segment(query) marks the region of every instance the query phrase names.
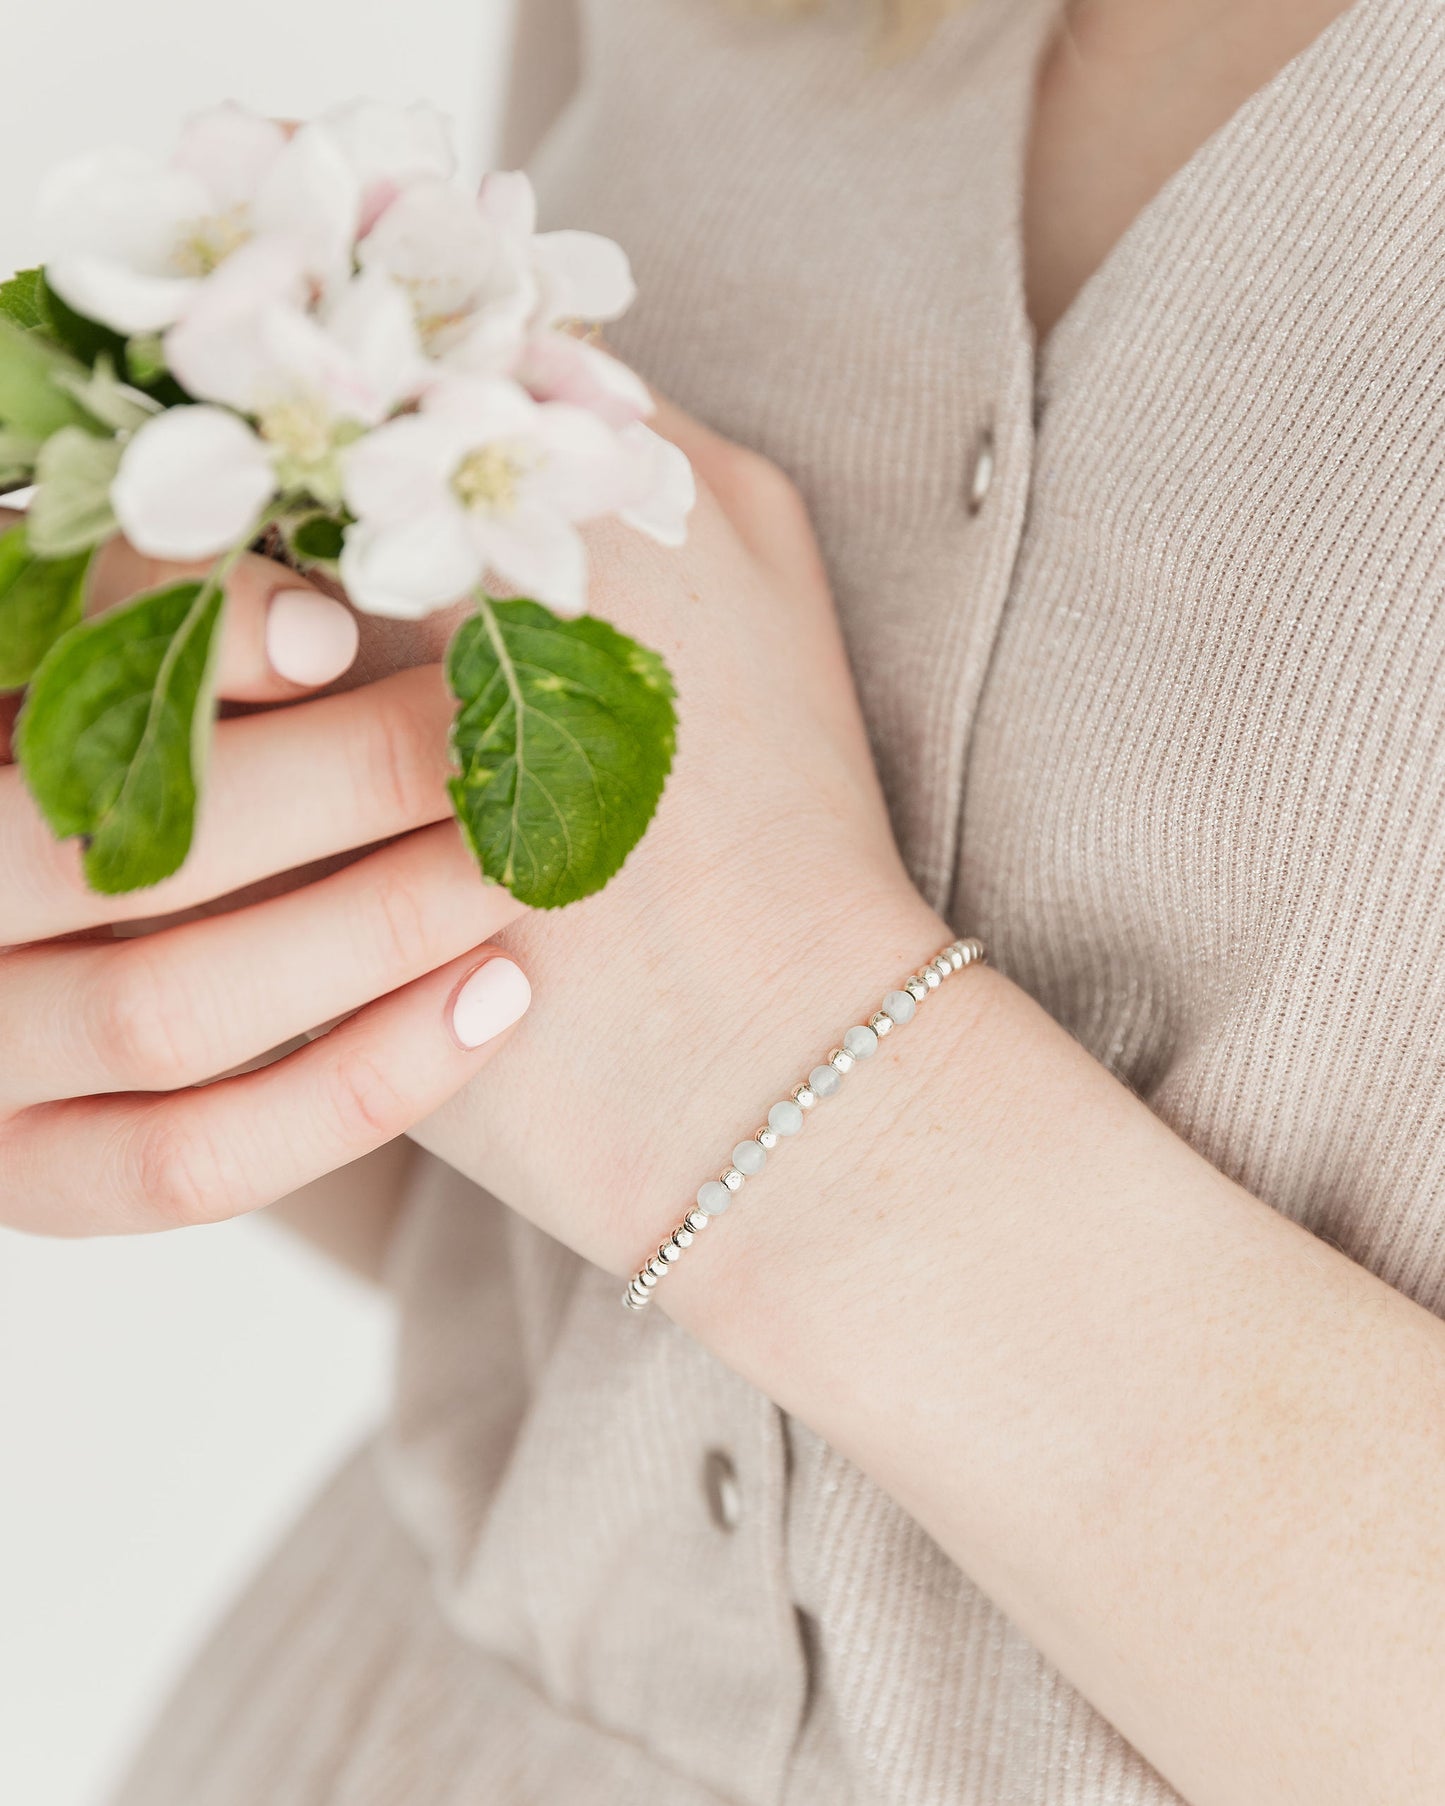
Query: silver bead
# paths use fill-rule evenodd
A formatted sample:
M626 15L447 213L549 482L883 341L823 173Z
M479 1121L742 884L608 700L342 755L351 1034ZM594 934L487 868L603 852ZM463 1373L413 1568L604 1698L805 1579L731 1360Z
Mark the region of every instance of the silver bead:
M693 1231L684 1224L674 1230L671 1240L679 1249L685 1249L691 1245L695 1238Z
M817 1100L813 1090L809 1084L805 1082L793 1088L791 1096L801 1109L807 1110L813 1107Z
M710 1219L707 1214L698 1209L689 1210L684 1220L686 1227L695 1233L705 1229L709 1224Z
M755 1139L764 1150L770 1151L776 1146L778 1139L777 1133L768 1125L764 1125L756 1132Z
M741 1188L745 1180L745 1175L734 1166L729 1165L719 1176L719 1182L730 1192L734 1192Z
M902 989L915 1000L915 1004L922 1001L927 997L928 987L924 981L916 975L912 975L904 983Z
M868 1025L880 1038L889 1034L895 1025L892 1017L884 1011L880 1011L870 1017Z
M671 1264L681 1258L681 1250L670 1239L659 1247L657 1257L667 1264Z
M828 1063L836 1069L839 1073L846 1074L851 1071L855 1063L855 1059L852 1053L841 1047L830 1051L827 1057Z
M635 1283L639 1284L649 1290L656 1285L658 1277L649 1266L642 1268L636 1276Z
M656 1280L666 1275L667 1265L660 1257L654 1256L646 1265L645 1271L652 1274Z
M945 954L939 954L932 963L934 969L941 979L952 975L953 967L950 958Z
M917 976L922 980L928 990L936 990L941 983L941 976L931 964L922 968Z
M952 970L956 972L962 969L964 962L961 946L957 942L946 951Z

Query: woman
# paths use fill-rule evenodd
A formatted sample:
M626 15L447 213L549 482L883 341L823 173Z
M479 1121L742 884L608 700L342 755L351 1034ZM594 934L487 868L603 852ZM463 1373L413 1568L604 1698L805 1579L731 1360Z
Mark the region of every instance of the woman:
M558 916L521 918L476 888L444 820L441 683L412 640L366 649L364 692L300 701L350 658L346 626L313 597L265 605L295 578L253 562L232 592L226 693L292 705L223 728L208 807L229 822L159 900L175 911L358 846L385 849L249 909L108 948L57 938L96 924L92 901L6 785L3 1012L12 1214L36 1228L120 1228L223 1215L293 1191L316 1220L385 1223L403 1330L396 1413L381 1450L337 1479L217 1637L142 1758L125 1803L874 1802L979 1806L1419 1802L1445 1798L1445 984L1437 957L1445 860L1444 387L1445 15L1429 0L1078 0L974 0L901 58L878 62L860 6L742 16L704 0L591 0L577 71L561 18L530 0L518 149L566 102L533 161L549 214L625 241L645 297L619 346L666 393L751 453L664 409L706 487L685 553L601 542L602 611L667 651L683 696L680 760L654 831L606 893ZM618 1310L618 1289L725 1147L880 991L958 932L981 935L996 966L959 975L671 1275L645 1314ZM346 1025L259 1074L182 1088L349 1009ZM140 580L116 552L115 593Z

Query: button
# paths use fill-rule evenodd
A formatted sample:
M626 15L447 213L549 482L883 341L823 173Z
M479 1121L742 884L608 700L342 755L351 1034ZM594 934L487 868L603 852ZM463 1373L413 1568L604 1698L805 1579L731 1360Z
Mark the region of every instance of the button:
M714 1523L719 1529L730 1532L736 1528L741 1514L741 1491L735 1467L731 1459L724 1451L715 1449L707 1452L703 1467L703 1483L709 1511Z
M992 485L995 468L995 448L992 427L987 425L980 433L975 449L973 466L968 487L968 512L974 516L980 511Z

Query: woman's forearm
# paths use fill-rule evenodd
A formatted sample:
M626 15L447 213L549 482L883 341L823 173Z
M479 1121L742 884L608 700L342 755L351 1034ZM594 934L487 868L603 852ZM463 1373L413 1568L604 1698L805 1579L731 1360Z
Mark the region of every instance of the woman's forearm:
M1016 988L985 970L942 992L810 1131L756 1203L668 1279L666 1308L728 1361L849 1456L903 1504L1194 1806L1406 1806L1445 1799L1445 1325L1223 1177L1170 1131Z

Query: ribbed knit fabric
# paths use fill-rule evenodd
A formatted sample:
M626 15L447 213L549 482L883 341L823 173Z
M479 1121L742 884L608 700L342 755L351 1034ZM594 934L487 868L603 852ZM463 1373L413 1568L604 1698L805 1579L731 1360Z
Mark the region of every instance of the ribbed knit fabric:
M978 0L912 61L877 68L846 4L804 21L746 20L711 0L590 0L585 85L537 167L547 214L619 236L634 254L644 297L620 345L678 400L791 469L819 522L901 842L920 886L1009 973L1216 1164L1435 1312L1445 1314L1445 287L1445 9L1434 0L1362 0L1218 134L1144 212L1035 358L1021 298L1018 209L1029 92L1051 0ZM124 1806L517 1806L820 1806L1166 1806L1177 1797L897 1507L845 1461L658 1316L638 1323L616 1308L616 1286L434 1164L408 1216L395 1270L403 1334L396 1410L379 1462L346 1475L220 1633L147 1751ZM735 1525L709 1489L708 1451L726 1452L738 1477ZM968 499L986 439L995 473L976 510Z

